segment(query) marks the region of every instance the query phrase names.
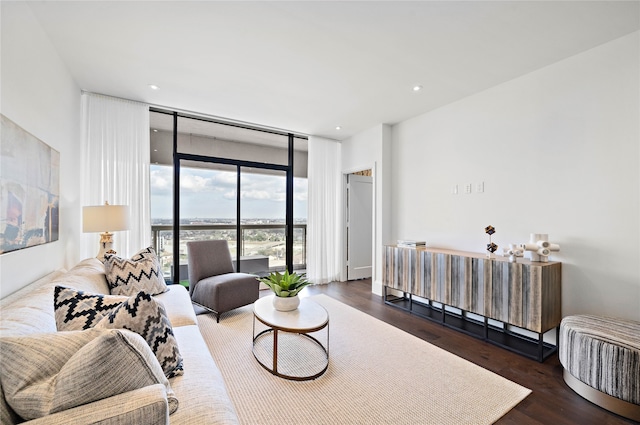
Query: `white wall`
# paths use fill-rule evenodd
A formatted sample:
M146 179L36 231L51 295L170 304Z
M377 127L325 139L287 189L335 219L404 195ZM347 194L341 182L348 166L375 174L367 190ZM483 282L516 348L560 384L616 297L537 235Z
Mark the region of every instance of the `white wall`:
M425 239L429 246L483 252L488 239L483 227L493 225L497 231L492 240L500 246L527 241L530 233L548 233L551 241L560 244L562 250L551 257L563 263L562 315L582 313L612 315L640 321L640 85L640 33L637 32L395 126L392 130L392 237L397 238ZM465 183L474 183L473 194L464 194ZM477 182L484 182L484 193L476 193ZM453 184L460 185L461 194L451 194Z
M59 241L0 255L0 297L4 297L30 282L62 267L69 268L78 261L80 228L81 221L79 200L80 90L76 84L27 5L22 2L1 2L1 91L0 98L1 113L30 133L60 152L60 216Z
M374 214L373 268L372 291L378 295L382 294L381 272L382 272L381 254L383 246L392 242L391 237L391 204L390 199L391 193L389 189L391 184L390 159L391 130L389 126L381 124L358 134L342 142L342 170L343 174L369 169L373 169L374 187ZM347 278L345 273L343 280Z

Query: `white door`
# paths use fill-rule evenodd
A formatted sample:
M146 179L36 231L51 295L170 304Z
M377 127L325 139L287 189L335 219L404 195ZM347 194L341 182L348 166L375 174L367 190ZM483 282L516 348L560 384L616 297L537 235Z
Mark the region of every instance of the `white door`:
M372 241L373 191L373 181L371 176L351 175L347 175L347 279L350 280L368 278L372 276Z

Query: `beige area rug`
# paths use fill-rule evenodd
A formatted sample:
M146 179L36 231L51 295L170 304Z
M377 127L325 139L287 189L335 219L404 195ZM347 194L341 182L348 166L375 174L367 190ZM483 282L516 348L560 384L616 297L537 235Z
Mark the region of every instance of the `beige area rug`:
M329 314L330 360L326 373L315 380L302 382L286 380L272 375L258 364L252 353L252 305L225 314L217 324L213 315L199 315L198 320L210 350L224 377L230 395L236 407L241 423L256 425L279 424L439 424L491 424L500 418L528 395L530 390L445 351L323 294L310 297L326 308ZM319 333L318 339L326 338L326 334Z

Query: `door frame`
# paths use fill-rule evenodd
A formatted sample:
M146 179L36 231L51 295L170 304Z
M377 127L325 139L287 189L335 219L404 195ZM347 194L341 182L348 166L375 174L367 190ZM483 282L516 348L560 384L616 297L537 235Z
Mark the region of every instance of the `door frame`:
M363 164L359 166L347 168L342 171L342 183L341 185L343 206L341 227L342 231L342 263L340 281L347 281L347 255L348 251L347 226L348 213L347 208L347 189L348 175L360 171L371 169L372 175L372 242L372 278L371 276L372 286L377 277L376 274L377 269L376 242L378 240L377 233L377 176L376 161L371 164Z

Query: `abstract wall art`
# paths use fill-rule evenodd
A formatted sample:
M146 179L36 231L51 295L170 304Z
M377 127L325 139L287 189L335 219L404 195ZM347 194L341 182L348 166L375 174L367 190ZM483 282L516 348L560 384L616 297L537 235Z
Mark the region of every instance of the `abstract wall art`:
M50 242L57 241L59 233L59 187L60 153L23 129L1 113L0 142L0 254Z

